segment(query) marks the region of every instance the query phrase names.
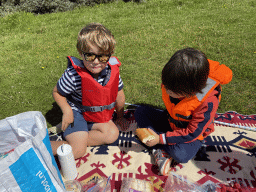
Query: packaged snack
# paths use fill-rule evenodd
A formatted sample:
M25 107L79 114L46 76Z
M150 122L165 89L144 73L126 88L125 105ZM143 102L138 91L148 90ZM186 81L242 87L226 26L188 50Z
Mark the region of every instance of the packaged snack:
M230 181L218 183L213 183L205 185L202 186L203 190L209 192L250 192L251 190L245 186L245 185L241 183L241 184L234 180L232 180Z
M136 179L132 178L124 178L122 181L122 183L120 192L151 192L155 191L153 190L153 186L151 182L143 180Z
M146 128L137 128L135 132L136 134L143 143L147 143L145 142L153 140L155 139L154 135L152 135L152 133Z
M250 189L249 189L243 185L235 181L222 182L218 183L206 183L202 185L196 184L198 183L193 183L187 179L180 175L178 175L174 173L170 173L166 181L164 189L164 192L250 192Z
M164 192L206 192L197 184L191 182L184 177L176 174L174 173L169 173L168 177L165 183Z
M82 192L110 192L111 190L110 177L108 178L98 178L98 177L88 182L84 185L82 187Z
M69 192L69 191L76 192L81 192L81 184L76 180L71 180L67 181L64 183L66 191Z

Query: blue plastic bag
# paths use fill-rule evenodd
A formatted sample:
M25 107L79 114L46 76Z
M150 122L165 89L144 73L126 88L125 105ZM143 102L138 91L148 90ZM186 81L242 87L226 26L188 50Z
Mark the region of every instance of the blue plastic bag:
M41 112L31 111L12 116L0 121L0 191L5 192L64 192L65 190L63 182L55 160L53 156L45 119Z

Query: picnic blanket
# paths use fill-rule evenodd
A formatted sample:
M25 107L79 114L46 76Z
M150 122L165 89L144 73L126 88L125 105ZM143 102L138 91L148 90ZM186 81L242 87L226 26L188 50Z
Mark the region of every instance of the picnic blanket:
M200 185L215 183L221 183L233 180L239 183L251 191L256 191L256 132L244 129L231 127L227 125L234 124L247 127L255 130L256 124L256 115L242 115L232 111L222 114L216 114L215 118L216 122L225 122L226 125L215 124L215 131L211 135L207 137L205 145L192 160L185 164L174 164L171 168L171 172L181 176L191 182ZM125 118L129 120L129 128L125 131L120 131L119 137L117 141L109 145L98 146L92 147L88 147L87 152L82 158L76 160L76 165L78 172L77 180L84 184L96 178L108 177L111 176L111 187L113 192L119 192L120 190L123 178L134 178L142 180L151 181L155 192L163 191L167 177L158 175L158 168L154 164L154 160L145 146L139 141L135 135L135 129L138 127L134 117L134 109L130 109L125 111ZM61 139L60 135L57 139Z

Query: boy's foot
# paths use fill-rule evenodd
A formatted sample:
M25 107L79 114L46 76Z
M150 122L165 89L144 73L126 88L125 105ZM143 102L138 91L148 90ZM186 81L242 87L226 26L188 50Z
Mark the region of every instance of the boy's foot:
M170 165L171 165L172 158L166 158L163 153L162 150L158 149L153 149L152 152L153 156L155 160L155 162L157 165L159 169L160 174L163 175L167 175L170 169Z

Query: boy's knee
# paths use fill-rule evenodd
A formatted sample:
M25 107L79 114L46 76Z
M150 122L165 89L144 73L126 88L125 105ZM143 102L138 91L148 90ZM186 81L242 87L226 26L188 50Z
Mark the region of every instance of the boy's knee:
M86 148L82 148L84 149L79 149L73 150L73 154L75 159L76 159L80 158L84 156L86 152Z
M173 154L171 155L174 160L179 163L187 163L190 159L194 158L192 156L187 154L188 153L176 153L178 154Z
M191 147L192 146L196 146L191 144L194 144L192 143L188 144L182 144L172 145L169 147L164 149L168 151L167 152L176 162L181 163L186 163L190 160L193 159L198 151L198 148L196 147ZM188 146L186 145L190 145L190 147L186 147Z
M174 149L168 149L166 152L178 163L187 163L192 157L187 153L185 152L187 151L179 150L178 151Z
M135 119L140 119L140 116L145 114L145 111L149 110L147 108L149 107L145 106L140 106L136 108L134 115Z
M191 159L183 158L179 158L175 157L177 158L172 158L178 163L186 163Z
M145 111L145 106L138 106L136 109L134 114L135 116L140 114L143 113L144 109Z
M117 127L110 129L106 132L106 143L109 144L113 143L114 142L118 139L119 135L119 131Z

